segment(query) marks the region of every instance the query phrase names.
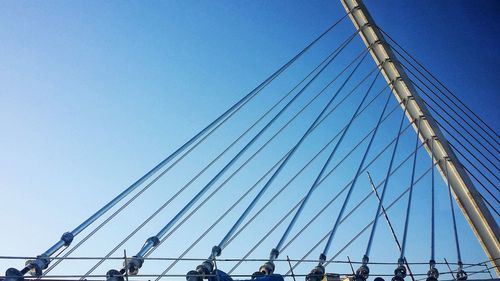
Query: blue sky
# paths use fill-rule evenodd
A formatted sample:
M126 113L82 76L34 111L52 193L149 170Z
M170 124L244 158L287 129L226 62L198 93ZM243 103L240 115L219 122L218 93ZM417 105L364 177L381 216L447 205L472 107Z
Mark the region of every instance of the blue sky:
M55 243L62 232L72 229L115 195L138 178L254 87L343 14L342 4L332 1L281 1L209 2L194 1L108 2L86 1L58 2L3 1L0 5L0 131L0 191L3 199L0 205L0 218L5 227L0 236L0 255L37 255ZM500 56L497 50L499 26L496 18L500 5L493 1L414 1L369 1L367 5L378 24L425 65L498 132L498 94L500 67ZM102 255L94 250L106 248L124 228L129 229L151 212L186 180L192 168L210 158L244 127L243 121L277 98L277 94L258 99L250 109L218 135L208 146L159 183L160 187L149 193L123 217L77 255L89 256ZM462 217L460 221L467 261L475 262L484 260L484 255ZM234 214L191 257L206 257L213 243L218 241L238 215ZM136 252L146 238L155 233L169 216L165 215L127 245L127 252ZM346 20L338 32L317 49L324 54L333 44L353 31L351 23ZM172 241L158 256L175 256L184 245L183 237L172 237ZM291 145L313 116L312 112L296 127L284 144ZM320 55L314 55L298 66L299 72L290 74L290 80L305 72ZM215 204L197 219L206 223L225 204ZM256 170L281 151L278 145L249 171ZM172 205L169 214L177 210L194 194L196 187ZM426 262L429 254L415 243L412 248L418 261ZM58 273L79 272L90 266L72 264ZM380 238L375 252L393 246L391 239ZM0 261L0 270L11 266L20 267L24 261ZM277 235L255 256L265 258ZM377 260L396 261L397 257L393 253L381 254ZM315 137L323 144L330 136L325 129ZM297 188L291 196L302 195L309 181L302 179L303 189ZM316 149L315 143L311 142L297 160ZM122 263L114 261L99 269L99 274ZM283 80L270 93L281 93L287 81ZM357 37L350 55L364 47ZM239 248L228 249L226 257L238 257ZM438 224L450 230L448 218L443 215ZM183 231L190 234L200 230L194 223ZM318 229L329 229L332 217L320 225ZM428 194L419 194L417 203L425 203ZM233 194L226 193L219 202L231 201ZM284 209L288 203L284 198L275 210ZM249 180L242 176L235 185L242 186ZM292 259L305 251L298 245ZM408 147L413 146L414 135L408 134ZM387 136L394 130L394 125L383 129ZM362 254L353 250L351 258L360 259ZM455 253L442 254L450 260L455 260ZM308 233L305 239L315 240L314 233ZM252 272L258 265L251 264L246 270ZM356 165L352 164L344 169L352 172ZM178 267L175 272L185 273L184 267ZM382 220L378 229L387 229ZM443 241L442 248L446 249L449 241ZM426 217L415 219L425 224ZM339 124L330 120L331 128ZM290 166L298 169L299 161ZM318 193L318 200L327 193ZM448 210L443 202L443 214Z

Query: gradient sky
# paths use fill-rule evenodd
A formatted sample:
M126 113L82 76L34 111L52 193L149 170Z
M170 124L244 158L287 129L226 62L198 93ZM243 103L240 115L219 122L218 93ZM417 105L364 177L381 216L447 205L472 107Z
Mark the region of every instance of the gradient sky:
M39 254L56 242L62 233L73 228L206 125L291 57L345 12L337 1L127 1L0 1L0 162L0 220L3 226L0 232L0 255L32 256ZM496 1L387 1L367 1L366 5L379 25L425 65L482 118L499 132L498 91L500 84L499 21L500 3ZM462 218L466 255L472 263L484 260L484 256ZM152 207L145 203L129 215L127 222L141 219L136 213L147 213ZM0 265L1 272L11 266L20 267L25 261L2 261ZM91 247L105 247L114 236L112 231ZM143 236L130 246L129 252L135 252L147 236ZM211 245L205 245L206 250L190 257L205 257ZM394 247L388 239L377 248ZM148 197L156 204L161 193ZM99 255L89 249L80 255ZM347 20L343 30L353 32ZM361 41L357 39L353 44L362 49ZM151 235L157 226L144 231ZM167 252L157 256L176 256ZM219 231L213 237L221 236L225 231ZM114 262L110 266L118 267L121 262ZM448 225L446 218L439 225ZM455 260L453 252L448 259Z

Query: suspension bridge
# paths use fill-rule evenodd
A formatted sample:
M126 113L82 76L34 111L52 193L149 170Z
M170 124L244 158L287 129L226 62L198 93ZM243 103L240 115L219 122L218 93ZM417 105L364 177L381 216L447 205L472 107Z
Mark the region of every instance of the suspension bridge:
M0 256L11 265L0 278L6 281L39 280L186 280L191 281L270 280L370 280L376 278L403 280L473 280L494 279L499 276L500 245L499 241L498 134L421 63L378 25L360 0L341 0L345 13L253 89L133 183L70 231L65 232L42 252L31 256Z

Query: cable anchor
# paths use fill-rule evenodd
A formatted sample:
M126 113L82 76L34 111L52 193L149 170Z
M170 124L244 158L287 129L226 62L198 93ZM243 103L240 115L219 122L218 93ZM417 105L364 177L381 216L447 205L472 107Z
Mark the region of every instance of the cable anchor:
M254 272L252 275L252 279L255 279L261 276L269 275L273 275L275 268L275 264L272 262L279 257L279 250L275 248L273 248L270 253L269 260L269 261L265 263L260 267L258 271Z
M24 281L23 273L15 268L8 268L6 271L4 281Z
M362 264L356 271L354 278L355 281L364 281L368 279L370 271L368 266L367 265L369 261L369 260L368 256L364 255L362 260Z
M318 261L318 265L310 271L310 273L305 277L306 281L318 281L322 280L325 274L325 270L324 266L323 266L326 261L326 255L323 253L321 253Z
M8 281L15 281L15 280L19 281L24 280L23 276L27 273L38 278L42 276L43 270L47 268L50 262L50 260L48 256L44 254L37 256L36 260L30 260L26 261L24 268L20 271L14 268L9 268L6 272L6 276L5 280Z
M404 265L404 259L402 258L401 257L398 261L398 266L394 271L394 276L392 279L392 281L404 281L404 279L407 275L407 271L405 266Z
M127 270L129 275L137 275L144 262L144 258L141 256L134 256L125 264L124 262L124 269Z
M212 247L211 255L211 259L212 259L221 255L222 250L221 247L216 245Z
M110 269L106 274L106 281L124 281L124 277L122 273L122 272L119 271L114 269Z
M271 275L273 274L275 269L275 265L272 261L268 261L261 266L258 271L254 272L252 275L252 279L257 279L255 278L263 276L267 275Z
M427 277L426 281L437 281L439 276L439 272L435 266L435 262L434 260L430 260L429 262L429 266L430 268L428 272L427 273Z
M27 273L38 278L42 277L43 270L47 269L50 263L50 258L46 253L41 255L37 256L35 260L27 260L24 268L20 271L14 268L7 269L5 276L6 276L5 281L20 281L24 280L23 276ZM61 237L60 240L64 242L64 246L68 247L74 239L74 235L70 232L64 232Z
M70 232L67 232L63 233L61 237L61 241L63 241L64 242L64 246L69 247L72 242L74 238L74 235Z
M466 272L463 269L463 264L460 260L458 263L458 268L456 276L457 281L458 280L467 280L468 276Z
M324 266L319 264L314 268L311 271L306 277L305 280L308 281L321 281L324 277L325 273L325 269Z
M123 263L123 267L120 271L113 269L109 270L106 274L106 281L124 281L123 275L128 272L128 275L137 275L144 262L144 258L142 256L136 255L129 259Z
M195 270L193 270L189 271L186 275L186 280L189 281L202 281L208 277L214 270L214 264L212 260L206 260L201 264L197 266Z

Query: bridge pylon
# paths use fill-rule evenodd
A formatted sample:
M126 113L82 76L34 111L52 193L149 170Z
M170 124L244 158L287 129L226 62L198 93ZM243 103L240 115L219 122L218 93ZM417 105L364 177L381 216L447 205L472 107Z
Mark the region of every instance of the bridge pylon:
M413 85L385 39L370 15L366 7L361 0L341 0L343 5L359 34L367 47L371 46L370 53L376 64L380 65L382 74L393 91L396 98L401 105L412 125L429 154L434 156L438 162L437 167L444 180L447 181L446 170L448 168L448 176L454 198L478 239L486 254L494 266L496 273L500 278L500 245L499 240L500 234L498 226L467 173L458 159ZM413 121L421 119L419 130ZM430 148L433 141L434 149Z

